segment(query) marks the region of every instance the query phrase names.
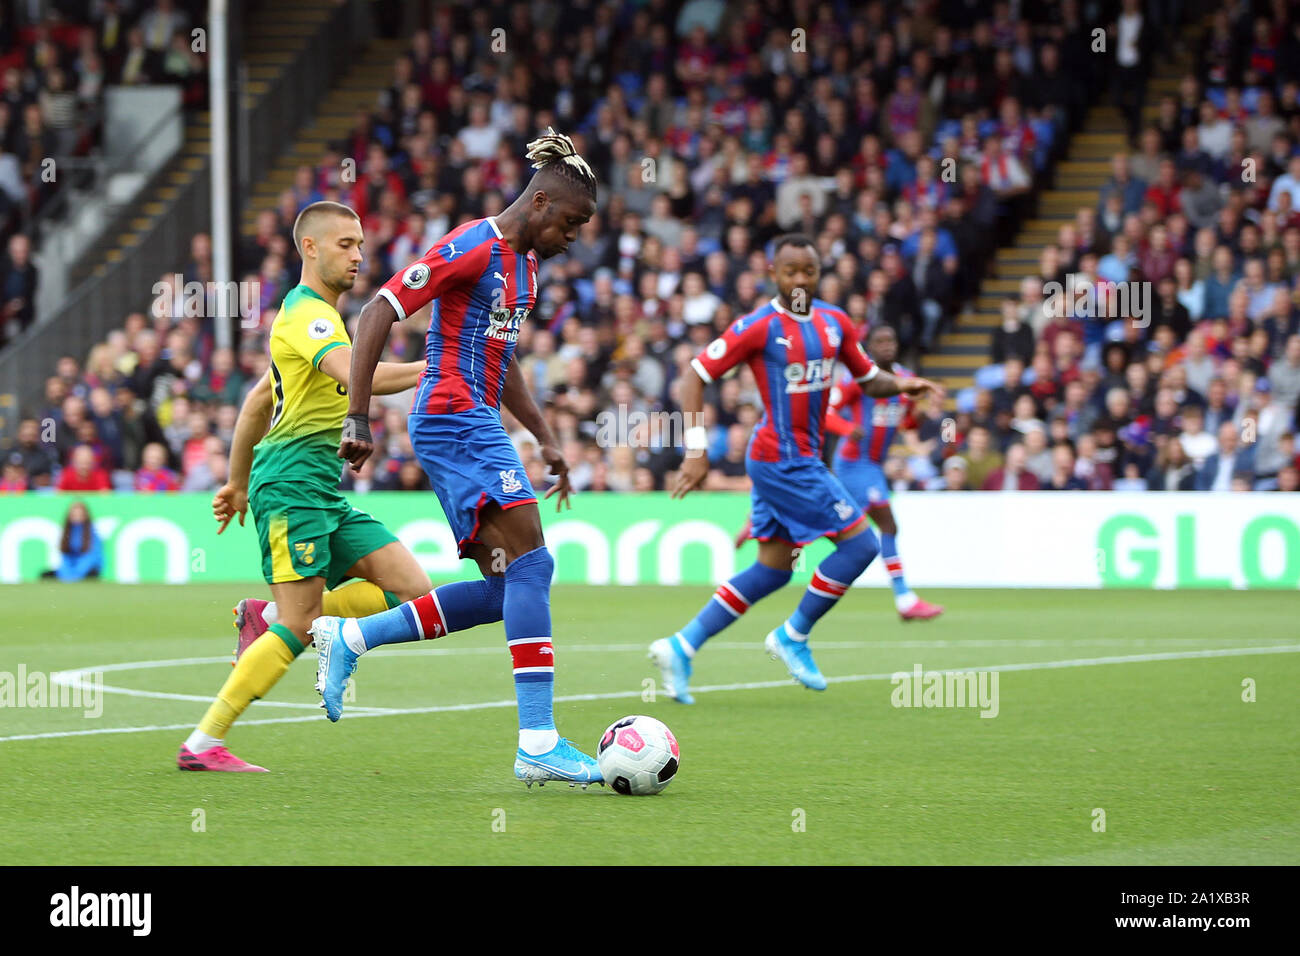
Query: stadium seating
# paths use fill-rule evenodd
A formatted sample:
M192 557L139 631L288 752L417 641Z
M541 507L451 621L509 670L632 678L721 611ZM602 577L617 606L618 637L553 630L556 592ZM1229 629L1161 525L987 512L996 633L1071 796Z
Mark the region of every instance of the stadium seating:
M83 361L66 359L33 412L81 427L81 400L105 406L104 388L117 409L89 415L99 430L121 431L120 418L138 418L140 437L102 455L122 487L134 485L144 444L162 443L180 483L200 488L220 479L197 468L203 441L228 442L236 399L265 368L265 330L299 268L288 232L298 208L315 198L337 198L361 210L371 251L357 289L339 304L350 320L376 287L459 221L501 209L525 180L521 143L549 123L573 133L603 180L601 210L568 256L544 264L545 298L520 338L520 359L564 441L580 488L661 487L677 461L671 451L637 449L631 462L594 443L598 413L621 404L641 410L673 409L675 379L689 356L730 320L770 296L754 258L777 232L799 228L812 234L824 257L823 297L841 303L862 326L888 321L900 332L907 360L947 383L953 401L922 416L921 449L902 450L892 471L900 487L937 487L941 459L960 452L973 424L990 425L1001 452L1036 422L1074 447L1104 411L1114 379L1099 368L1103 345L1094 334L1087 353L1027 372L1008 389L1001 365L984 369L999 348L1003 306L1039 268L1045 246L1096 205L1114 154L1123 150L1126 119L1159 120L1163 105L1088 105L1107 74L1074 53L1082 23L1027 22L1023 31L987 21L956 30L920 15L905 27L929 38L857 75L833 55L838 35L818 28L808 38L808 63L755 12L738 21L653 25L635 7L614 5L587 20L545 24L568 43L502 57L467 39L479 17L438 8L430 28L407 39L377 39L321 104L317 115L249 198L242 224L241 275L261 281L262 325L244 330L236 355L215 355L209 329L189 320L131 318ZM1074 466L1090 487L1110 487L1130 471L1129 438L1148 440L1135 459L1144 480L1168 442L1149 421L1155 390L1148 386L1106 442L1105 462L1083 459ZM424 486L408 472L402 399L371 409L385 453L351 484L355 490ZM721 457L730 427L752 423L757 392L747 371L712 395L714 447ZM415 316L392 338L391 358L418 356L425 316ZM1185 57L1154 64L1151 97L1181 88ZM917 270L916 254L932 208L937 218L935 267ZM755 83L745 72L755 56L782 65L772 83ZM186 278L206 275L210 244L196 236ZM1294 311L1270 339L1259 364L1279 361ZM1082 414L1064 395L1073 379L1085 382ZM990 139L1021 167L1021 177L989 155ZM1011 407L1022 392L1034 395L1030 420ZM1138 335L1125 362L1146 358L1147 336ZM1031 462L1047 485L1050 445ZM1023 318L1043 299L1032 288L1018 306ZM1062 255L1057 277L1080 268L1079 255ZM1074 81L1055 81L1053 50ZM625 34L616 62L598 53ZM1104 255L1109 233L1098 233L1087 248ZM848 31L849 45L867 46L870 32ZM984 54L996 65L990 77L974 69ZM647 158L655 165L651 182L638 174ZM938 439L951 417L957 441ZM514 15L522 26L534 14L520 5ZM1239 395L1238 426L1252 399ZM541 462L525 458L540 480ZM119 397L124 382L136 400Z

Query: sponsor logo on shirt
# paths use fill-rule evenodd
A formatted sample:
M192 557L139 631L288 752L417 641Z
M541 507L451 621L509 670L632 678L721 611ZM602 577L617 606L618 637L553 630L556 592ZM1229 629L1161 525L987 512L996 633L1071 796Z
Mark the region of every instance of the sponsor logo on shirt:
M514 343L518 338L521 325L527 318L530 312L529 308L521 306L513 309L503 309L493 310L489 315L489 326L485 333L487 337Z
M877 401L873 408L871 417L873 426L892 427L897 426L902 420L905 409L901 402Z
M835 358L820 358L802 362L796 362L786 365L784 372L786 383L787 394L822 391L834 387Z

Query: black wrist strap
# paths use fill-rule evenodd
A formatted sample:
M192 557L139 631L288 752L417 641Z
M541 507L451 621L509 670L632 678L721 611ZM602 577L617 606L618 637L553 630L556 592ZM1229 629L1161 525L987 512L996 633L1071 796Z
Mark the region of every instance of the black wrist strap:
M343 441L371 442L372 438L370 430L368 416L361 414L349 414L344 420L341 437Z

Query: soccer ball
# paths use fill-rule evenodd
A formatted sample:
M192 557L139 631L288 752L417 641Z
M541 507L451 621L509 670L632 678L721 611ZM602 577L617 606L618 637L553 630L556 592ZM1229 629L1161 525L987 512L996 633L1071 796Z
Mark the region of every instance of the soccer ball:
M652 795L661 792L671 781L679 768L680 754L678 742L667 726L655 718L633 714L623 718L611 725L602 735L597 748L597 762L605 783L618 793L625 795Z

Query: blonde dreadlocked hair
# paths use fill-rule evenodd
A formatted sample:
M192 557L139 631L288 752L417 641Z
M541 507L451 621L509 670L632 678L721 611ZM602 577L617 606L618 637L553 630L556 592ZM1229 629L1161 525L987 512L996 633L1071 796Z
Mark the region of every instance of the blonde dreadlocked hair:
M556 132L549 126L545 134L527 144L526 157L539 175L553 174L581 188L595 200L597 192L597 180L588 163L578 154L570 137Z

